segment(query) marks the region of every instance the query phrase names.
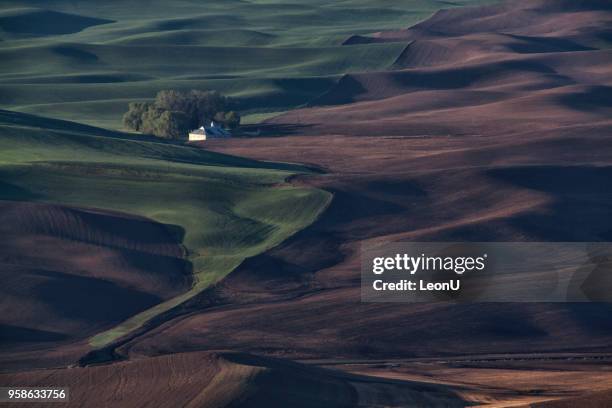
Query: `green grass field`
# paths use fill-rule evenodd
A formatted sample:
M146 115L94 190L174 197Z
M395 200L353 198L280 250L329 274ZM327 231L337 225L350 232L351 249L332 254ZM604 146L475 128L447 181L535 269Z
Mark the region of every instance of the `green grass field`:
M153 317L177 305L226 276L246 258L263 252L313 222L332 198L326 191L290 186L283 182L289 175L309 171L299 165L263 163L117 132L129 101L151 99L161 89L214 89L236 98L246 123L254 123L304 104L324 93L345 73L388 69L405 47L404 43L341 45L349 36L407 27L443 8L490 2L496 0L370 0L314 1L280 0L139 1L77 2L65 0L5 0L0 7L0 107L11 111L0 111L0 200L37 201L116 210L141 215L172 226L188 250L196 281L191 291L150 309L89 340L94 347L101 347L136 328Z
M294 187L283 183L288 176L309 170L295 165L266 163L213 153L190 147L133 138L123 134L82 125L0 110L0 199L45 202L117 210L141 215L172 226L189 252L195 275L195 284L189 292L158 305L91 339L92 346L101 347L141 325L152 317L181 303L225 276L244 260L276 245L297 231L312 223L330 201L331 195L321 190Z
M388 68L406 45L402 43L342 46L342 42L351 35L410 26L441 8L483 3L492 0L457 0L452 2L440 0L348 0L332 2L317 0L306 2L290 0L213 0L202 2L182 0L174 2L74 2L66 0L5 0L0 8L0 107L81 122L113 129L120 129L120 119L129 101L152 98L160 89L215 89L238 98L242 112L253 120L266 117L265 113L285 111L304 104L323 93L344 73L368 71Z

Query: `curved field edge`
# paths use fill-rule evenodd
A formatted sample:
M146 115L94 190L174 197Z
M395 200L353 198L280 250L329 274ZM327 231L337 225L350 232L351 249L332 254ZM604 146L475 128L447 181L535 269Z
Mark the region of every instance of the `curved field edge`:
M277 222L272 218L260 217L254 212L247 211L241 215L257 221L269 221L268 225L276 230L271 238L255 246L249 248L244 256L219 255L214 257L209 257L205 255L198 255L187 258L194 263L194 285L189 291L174 298L159 304L131 318L111 329L93 336L88 342L92 347L98 349L106 346L137 329L141 328L145 323L158 316L185 302L221 280L229 274L247 258L255 256L276 246L291 236L313 223L331 202L332 194L323 190L308 188L278 187L280 193L265 197L273 205L268 209L271 213L275 209L282 211L286 209L293 213L296 217L293 222ZM285 208L271 202L277 199L288 204L289 208ZM248 203L243 205L258 207L257 203Z
M185 247L187 258L193 266L194 284L189 291L144 311L113 327L107 329L90 339L90 345L95 348L102 347L140 327L154 317L180 304L226 276L245 259L273 247L314 221L330 202L331 194L322 190L289 185L285 180L296 174L310 172L307 168L297 165L263 162L210 152L193 147L156 141L69 122L0 110L0 200L40 202L118 211L143 216L163 224Z

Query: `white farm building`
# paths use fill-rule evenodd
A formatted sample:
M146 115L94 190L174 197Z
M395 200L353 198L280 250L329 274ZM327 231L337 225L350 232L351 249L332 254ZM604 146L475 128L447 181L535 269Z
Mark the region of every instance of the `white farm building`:
M210 126L203 126L198 129L193 130L189 132L188 139L190 141L199 141L216 138L227 138L231 137L231 133L219 125L214 122L210 122Z

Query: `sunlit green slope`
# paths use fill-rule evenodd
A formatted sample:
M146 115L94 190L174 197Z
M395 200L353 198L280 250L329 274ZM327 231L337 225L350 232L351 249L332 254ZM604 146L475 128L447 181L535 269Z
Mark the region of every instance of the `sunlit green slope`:
M0 199L57 203L122 211L147 217L167 225L178 234L189 253L189 260L194 264L195 284L192 290L142 313L115 328L92 339L92 345L99 347L139 326L152 317L182 302L228 274L243 260L276 245L297 231L312 223L330 201L330 194L321 190L291 186L283 182L289 175L309 171L298 166L260 162L208 152L190 147L132 138L123 134L71 123L0 110Z

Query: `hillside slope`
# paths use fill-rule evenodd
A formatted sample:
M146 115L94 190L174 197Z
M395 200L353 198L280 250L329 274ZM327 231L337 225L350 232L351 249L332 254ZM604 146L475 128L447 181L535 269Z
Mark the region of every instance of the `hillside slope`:
M198 352L180 354L116 363L111 365L27 372L10 375L0 375L0 379L5 385L34 386L46 386L50 384L63 384L71 389L69 406L106 406L110 405L162 407L169 406L193 406L210 408L235 407L365 407L409 405L413 407L463 407L466 403L455 389L421 382L399 381L347 374L276 359L266 358L233 352Z
M286 178L308 170L299 166L261 162L208 152L193 148L62 121L0 110L0 203L3 221L0 229L7 240L1 251L3 269L2 312L3 338L12 346L3 348L3 369L9 368L9 363L25 367L73 363L92 347L101 347L136 329L223 278L244 260L274 246L312 222L329 202L329 194L317 189L294 187L285 183Z
M610 241L612 237L612 194L609 189L612 167L609 37L595 29L606 25L611 15L605 2L535 1L508 2L500 6L440 12L418 28L373 36L359 29L345 47L354 50L389 44L401 48L395 59L382 58L385 68L344 77L312 106L269 121L265 127L274 137L208 141L201 150L105 138L103 144L66 135L53 141L63 162L47 165L40 136L30 135L27 149L20 147L9 154L27 152L30 161L42 160L41 170L28 177L19 165L2 170L12 195L35 201L55 190L74 205L108 200L117 190L122 192L112 209L141 214L164 224L185 225L184 245L212 251L218 268L229 248L257 248L232 273L183 302L167 320L118 344L112 351L131 360L102 366L7 374L4 378L24 384L41 384L46 376L85 392L74 401L88 406L93 388L107 390L104 397L142 398L154 404L209 401L245 406L279 404L372 406L467 405L463 393L483 384L479 401L498 405L575 396L610 387L609 357L612 346L612 307L606 303L370 304L360 302L360 246L375 241ZM397 381L347 378L266 357L251 357L247 352L333 365L345 371L383 373ZM325 174L300 174L284 184L286 177L304 170L216 155L212 151L248 156L254 159L306 163L324 168ZM260 224L297 219L301 220L292 235L274 247L258 244L273 229ZM97 194L84 194L97 174L121 179L122 189L112 189L96 178ZM93 152L87 165L73 162L75 145L80 153ZM180 208L174 213L148 207L162 192L164 208ZM201 207L214 222L189 224ZM165 23L164 27L190 27L197 22L188 18ZM592 367L571 369L567 360L589 360ZM95 338L102 344L113 344L117 330ZM422 382L442 382L442 377L455 383L434 388ZM608 392L586 397L607 403ZM195 258L192 265L207 268L206 257ZM154 182L155 197L139 187ZM79 197L67 195L66 185L79 190ZM278 136L290 128L301 136ZM241 350L237 353L204 352L221 349ZM288 196L276 194L280 182ZM245 254L232 252L232 262ZM334 193L332 202L321 189ZM176 373L173 384L165 374ZM126 168L126 157L135 162Z
M538 129L543 131L567 128L574 125L609 126L612 109L612 44L609 40L612 9L597 0L569 4L562 1L513 1L485 7L441 11L428 20L406 30L379 33L371 38L378 42L402 43L406 48L388 70L344 75L328 92L311 102L311 106L338 105L323 109L317 108L296 111L269 121L278 124L302 125L303 133L320 134L408 136L517 134Z
M396 59L403 48L402 44L364 44L347 47L341 43L356 31L362 33L398 27L423 20L441 7L448 7L449 2L438 0L389 0L383 5L361 0L353 0L335 3L319 0L298 4L293 1L255 2L212 0L202 3L185 0L174 1L172 7L160 0L122 3L81 2L77 4L68 0L11 0L0 4L0 82L0 108L49 116L117 129L121 127L121 117L130 101L150 99L161 89L214 89L234 97L242 113L277 112L300 106L323 93L344 73L384 69ZM478 4L495 0L457 0L452 5Z
M156 354L160 351L219 347L221 343L257 352L300 358L399 358L500 352L609 351L612 344L609 304L365 304L360 302L360 245L376 241L610 241L612 234L612 195L608 186L612 170L612 111L607 90L612 83L609 49L570 51L544 50L528 54L484 45L477 59L464 61L461 53L436 65L361 74L338 84L339 96L342 86L352 87L363 101L299 110L268 121L270 133L292 126L308 136L273 137L208 144L210 149L262 159L297 160L326 168L328 175L302 177L294 182L332 190L335 199L320 221L277 249L244 264L209 297L223 299L229 304L212 310L203 298L188 318L171 322L121 350L136 355ZM447 42L449 49L472 41L461 33L464 26L493 43L507 37L505 24L489 26L511 9L512 21L527 19L534 24L511 28L514 35L530 35L537 22L566 18L572 31L589 38L594 31L591 21L610 21L611 11L592 2L538 2L509 2L504 6L446 11L419 25L429 29L413 41ZM561 44L565 34L552 30L550 37ZM189 343L175 348L178 339L190 338ZM276 316L262 323L260 315ZM292 338L290 347L283 341Z
M177 238L163 225L144 218L113 212L45 204L10 201L0 201L0 232L4 238L0 252L0 273L3 284L0 308L2 312L1 332L4 357L11 360L16 359L44 346L54 354L54 349L76 342L114 325L165 300L170 299L188 290L192 285L191 264L184 259L183 249ZM87 347L75 346L85 352Z

